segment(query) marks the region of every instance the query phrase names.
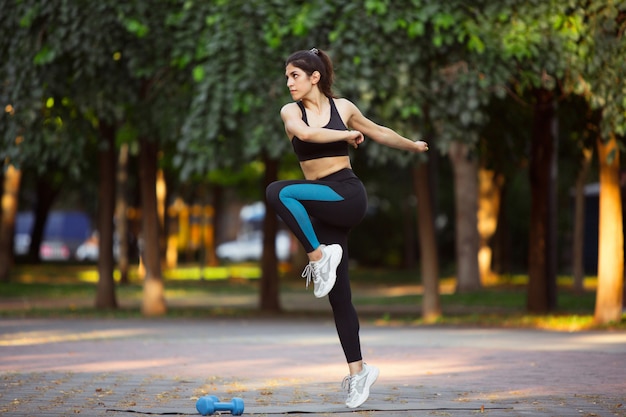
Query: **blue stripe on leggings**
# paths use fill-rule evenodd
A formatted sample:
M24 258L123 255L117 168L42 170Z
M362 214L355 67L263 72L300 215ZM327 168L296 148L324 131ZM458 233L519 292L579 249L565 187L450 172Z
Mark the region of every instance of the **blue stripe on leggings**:
M284 187L279 193L279 198L283 204L292 214L309 242L314 249L320 245L307 212L300 201L304 200L313 201L340 201L345 199L337 193L329 186L317 184L295 184Z

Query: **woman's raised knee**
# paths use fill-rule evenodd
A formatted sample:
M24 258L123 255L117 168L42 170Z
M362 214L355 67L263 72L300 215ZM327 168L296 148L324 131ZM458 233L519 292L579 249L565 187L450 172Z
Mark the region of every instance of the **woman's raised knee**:
M266 189L266 200L271 206L275 206L276 204L279 200L279 195L280 191L282 188L281 184L278 183L280 182L274 182L270 184L269 184Z

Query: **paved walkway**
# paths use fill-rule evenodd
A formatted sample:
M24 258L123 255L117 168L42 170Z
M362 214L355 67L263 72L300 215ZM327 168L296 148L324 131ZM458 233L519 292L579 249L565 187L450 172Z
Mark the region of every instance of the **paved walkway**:
M325 319L259 319L152 320L52 319L0 319L0 415L5 416L82 416L129 417L148 414L196 415L195 402L200 395L213 394L224 400L241 396L245 402L245 415L266 416L292 415L315 416L355 413L342 405L346 393L339 388L347 370L332 322ZM368 402L355 412L362 416L540 416L626 416L626 332L594 332L562 333L533 330L518 330L417 327L379 327L364 325L361 332L365 360L381 368L381 374Z

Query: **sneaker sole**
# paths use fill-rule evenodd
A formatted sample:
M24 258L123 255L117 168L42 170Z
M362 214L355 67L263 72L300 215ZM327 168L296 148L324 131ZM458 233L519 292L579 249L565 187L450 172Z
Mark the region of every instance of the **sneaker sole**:
M329 276L329 281L330 285L327 286L328 289L322 293L318 294L314 294L316 298L322 298L329 294L329 292L333 289L336 282L336 269L340 262L343 255L343 251L342 249L339 255L339 259L337 261L336 257L331 257L329 262L332 264L336 262L336 263L335 267L331 269L331 273Z
M362 405L369 397L370 391L370 387L376 382L380 372L378 368L373 367L368 375L363 393L365 394L364 399L357 404L351 406L346 404L350 409L356 408Z

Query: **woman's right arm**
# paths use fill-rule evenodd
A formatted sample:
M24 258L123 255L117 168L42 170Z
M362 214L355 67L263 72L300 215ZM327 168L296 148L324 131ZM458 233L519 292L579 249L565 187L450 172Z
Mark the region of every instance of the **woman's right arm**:
M286 133L290 141L295 135L304 142L325 143L341 141L346 141L352 146L356 148L359 144L363 142L363 136L360 131L352 130L338 130L323 128L312 127L307 125L302 119L301 111L296 103L288 103L282 107L280 114L283 121Z

